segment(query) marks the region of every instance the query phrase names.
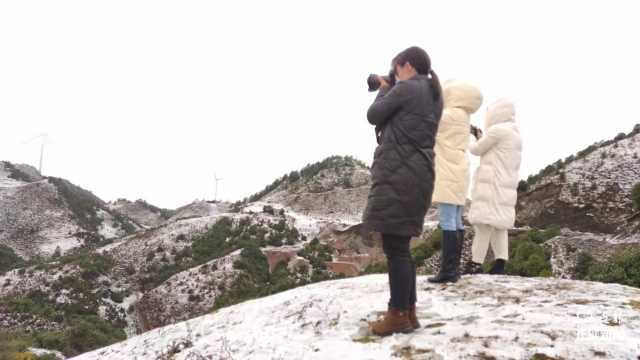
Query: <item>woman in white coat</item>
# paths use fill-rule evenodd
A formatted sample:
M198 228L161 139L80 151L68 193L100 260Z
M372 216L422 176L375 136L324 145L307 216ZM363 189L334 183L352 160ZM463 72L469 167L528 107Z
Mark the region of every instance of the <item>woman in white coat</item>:
M508 262L508 237L507 230L513 227L515 220L515 207L517 200L517 189L519 181L518 173L521 163L523 141L515 122L515 107L512 101L506 98L497 101L488 108L485 121L485 135L480 130L477 142L473 136L468 150L475 156L480 156L480 164L474 174L472 182L472 202L468 217L470 223L474 225L475 233L472 248L472 262L468 264L464 274L476 274L482 272L481 265L484 261L490 243L497 261L488 274L503 274L506 260Z
M476 113L483 101L483 96L479 89L471 85L454 80L446 80L443 85L444 110L441 118L436 138L436 144L434 150L436 154L435 161L436 176L432 201L438 203L439 222L443 231L442 250L442 262L441 269L438 274L427 279L431 283L457 282L460 276L459 268L464 236L464 227L462 223L462 209L466 203L470 179L470 163L466 153L469 143L470 127L470 115Z

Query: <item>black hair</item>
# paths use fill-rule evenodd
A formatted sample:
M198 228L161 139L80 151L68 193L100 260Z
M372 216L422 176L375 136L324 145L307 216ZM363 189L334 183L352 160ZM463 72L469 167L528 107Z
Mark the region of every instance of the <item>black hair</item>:
M408 61L414 69L415 68L419 75L431 75L430 83L433 96L435 101L441 100L442 94L442 88L438 77L434 70L431 67L431 61L426 51L421 48L416 46L412 46L399 53L392 61L392 68L395 72L396 65L404 66Z

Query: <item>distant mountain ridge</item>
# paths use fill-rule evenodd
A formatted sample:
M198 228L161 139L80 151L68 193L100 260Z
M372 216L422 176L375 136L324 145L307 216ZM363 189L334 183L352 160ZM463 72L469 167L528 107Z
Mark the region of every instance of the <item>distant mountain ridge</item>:
M174 210L156 208L143 200L106 203L91 193L62 179L41 176L31 167L4 163L0 167L0 226L0 252L0 270L10 270L0 276L0 330L45 332L56 341L47 346L38 337L27 340L72 356L154 329L203 315L244 301L275 294L313 283L350 276L387 272L379 234L364 234L360 223L370 186L370 170L363 162L348 156L333 156L280 177L256 194L235 203L196 201ZM518 207L518 229L511 229L509 273L522 276L584 278L633 284L636 279L630 274L613 279L598 277L602 266L614 267L619 274L629 267L619 258L607 263L621 249L633 254L633 244L612 244L622 233L597 233L622 224L622 218L612 208L616 202L624 203L619 213L630 213L628 190L639 170L633 161L640 135L630 134L583 154L580 158L554 165L554 171L544 170L544 176L529 179L525 190L521 185ZM426 215L424 235L411 241L412 253L420 274L434 273L439 268L442 237L439 229L436 203ZM577 194L565 179L580 179L593 176L598 196L588 196L589 188L578 186ZM462 263L469 259L473 228L468 226ZM593 208L608 209L608 213L595 222ZM74 343L72 334L82 329L84 336ZM490 250L486 258L487 265L494 259ZM615 190L615 179L625 180ZM593 252L593 259L584 256L584 252ZM616 177L608 178L607 171L614 172ZM463 213L465 222L469 203Z

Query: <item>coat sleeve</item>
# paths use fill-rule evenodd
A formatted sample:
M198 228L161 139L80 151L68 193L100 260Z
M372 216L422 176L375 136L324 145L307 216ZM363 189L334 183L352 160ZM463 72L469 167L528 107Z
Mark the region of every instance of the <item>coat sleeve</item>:
M391 119L401 106L406 99L406 83L400 82L392 88L386 87L381 88L374 102L370 107L367 113L367 117L370 124L375 125L380 125Z
M470 136L469 152L473 155L477 156L481 156L497 143L500 137L497 131L492 131L492 129L489 129L486 134L484 134L478 141L474 136Z

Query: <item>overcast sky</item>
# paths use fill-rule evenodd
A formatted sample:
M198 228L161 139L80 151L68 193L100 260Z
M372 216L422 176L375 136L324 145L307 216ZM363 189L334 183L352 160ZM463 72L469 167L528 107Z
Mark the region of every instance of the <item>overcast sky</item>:
M391 58L412 44L425 48L442 82L451 77L477 85L486 98L480 111L472 117L472 123L482 126L486 107L505 95L516 100L517 122L525 139L521 178L600 140L631 131L640 118L635 109L639 98L640 68L638 6L631 1L574 2L570 1L418 1L414 2L298 1L127 1L0 1L0 160L38 165L40 146L37 140L23 146L24 141L46 132L57 147L45 145L43 174L65 178L108 201L122 196L132 200L142 198L161 207L175 208L197 199L214 197L214 170L221 179L217 197L234 201L259 191L279 176L334 154L355 156L370 164L376 144L373 127L367 123L366 112L375 95L367 92L366 77L371 73L387 73Z

